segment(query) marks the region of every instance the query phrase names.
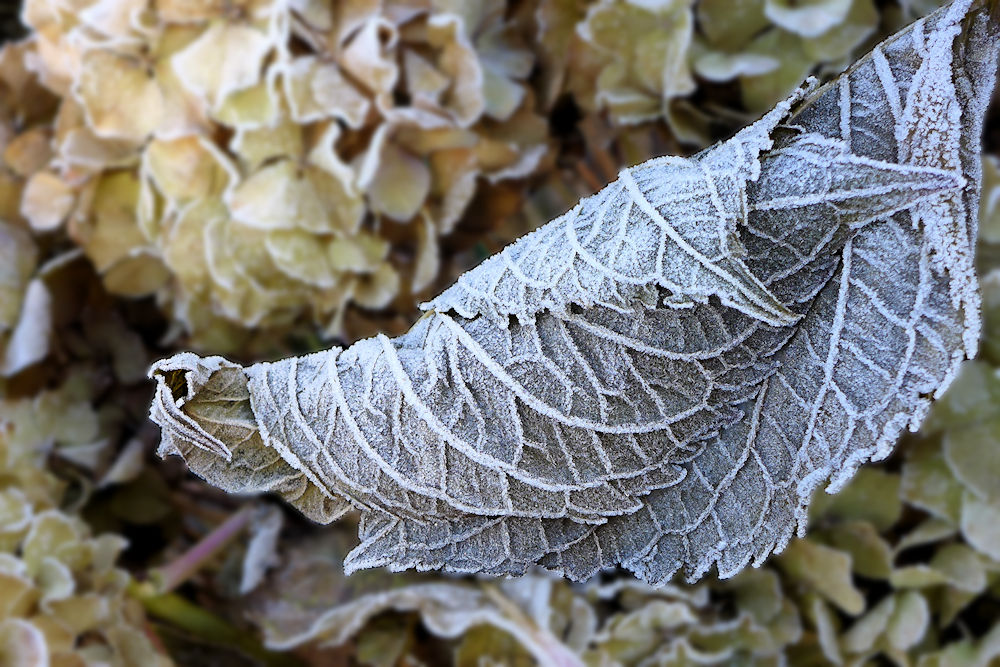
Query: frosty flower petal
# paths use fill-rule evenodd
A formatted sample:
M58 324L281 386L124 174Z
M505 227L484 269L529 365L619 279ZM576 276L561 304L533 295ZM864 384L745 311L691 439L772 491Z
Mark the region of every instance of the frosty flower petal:
M980 225L979 238L990 243L1000 243L1000 159L992 155L984 155L982 160L983 178L982 193L980 201Z
M26 620L15 618L8 618L0 621L0 656L5 664L15 667L47 667L49 663L49 656L46 639L40 630Z
M386 307L399 290L399 275L389 262L384 262L377 267L373 273L359 277L353 292L354 300L362 307L373 309L378 309Z
M424 161L408 153L390 141L385 144L377 158L378 162L373 178L367 188L368 197L373 210L399 221L409 220L416 214L430 191L431 175Z
M105 271L102 277L106 288L112 293L124 296L140 297L150 295L164 285L170 279L170 272L158 256L144 249L140 249L119 261Z
M228 201L233 217L241 223L260 229L301 229L316 233L329 233L335 230L352 230L361 213L359 201L344 191L339 182L320 170L299 168L287 159L262 168L236 187Z
M735 3L730 0L701 0L695 5L700 30L712 45L731 52L742 50L756 34L766 27L769 23L764 11L765 0L745 0Z
M336 63L324 62L313 56L296 58L286 70L284 80L286 95L290 106L292 118L299 123L311 122L329 117L334 117L344 121L351 127L360 127L368 110L369 102L345 77Z
M390 54L397 38L394 26L387 21L373 18L364 23L343 50L342 66L356 80L362 82L376 93L387 93L391 91L399 76L398 67Z
M334 271L325 247L327 245L313 234L300 230L275 230L268 234L265 241L267 249L278 268L292 278L317 287L326 288L335 286L340 275Z
M776 58L762 54L745 53L731 54L719 51L706 51L699 56L694 64L695 71L704 78L710 81L723 82L741 76L757 76L771 72L779 66L780 61Z
M186 88L205 99L212 107L216 107L230 94L251 87L260 80L264 58L272 46L272 39L263 32L249 26L216 22L211 25L200 37L172 58L172 63L177 75Z
M67 217L75 202L75 192L68 184L53 173L46 171L39 171L31 176L27 182L21 203L21 213L36 231L45 232L57 228Z
M0 221L0 332L8 330L14 326L18 318L24 293L35 269L38 252L34 242L26 230L7 222Z
M49 350L49 344L52 328L52 313L50 293L42 281L35 279L28 284L21 306L21 311L18 322L6 344L0 364L0 375L7 376L13 375L44 358Z
M142 141L157 127L163 106L163 100L159 86L142 61L105 50L96 50L86 53L82 63L81 76L76 88L76 93L87 115L89 125L98 136L137 142Z
M765 15L777 25L793 33L809 38L821 35L843 21L851 6L851 0L765 0Z
M301 155L304 149L303 128L288 117L277 118L274 123L259 127L239 128L230 143L230 149L239 156L244 170L252 172L260 168L266 162Z
M878 26L879 16L873 0L852 0L849 11L844 20L817 37L804 40L803 45L806 52L813 58L820 61L831 61L847 57L851 51L872 34Z
M589 8L585 22L578 26L579 35L600 53L606 62L597 79L597 100L608 105L621 122L632 123L650 119L658 115L662 104L671 98L689 94L694 88L687 61L687 53L692 41L693 18L689 3L683 0L667 0L656 3L628 2L624 0L602 0Z
M3 150L3 162L19 176L28 177L45 167L52 156L51 145L52 138L50 129L45 127L34 127L23 132L12 138Z
M138 179L130 172L119 172L104 177L97 186L92 205L93 214L92 221L88 224L79 228L76 233L87 254L94 263L98 271L102 271L126 256L135 248L146 245L147 241L135 223L134 216L138 199L139 186Z
M768 73L750 76L746 74L740 78L743 102L747 109L754 112L762 111L788 95L805 78L812 67L812 62L804 52L801 40L793 34L777 30L770 30L757 37L749 46L747 52L761 56L775 58L781 65Z
M155 184L161 194L172 201L179 202L220 195L235 176L232 167L223 164L220 152L200 137L187 137L174 140L154 140L147 147L143 156L143 171Z

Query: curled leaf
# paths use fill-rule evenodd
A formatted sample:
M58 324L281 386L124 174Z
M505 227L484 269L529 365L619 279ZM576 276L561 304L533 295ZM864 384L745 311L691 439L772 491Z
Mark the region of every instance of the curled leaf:
M361 511L361 544L345 559L347 571L378 566L516 575L538 564L579 580L620 564L648 582L661 584L681 568L693 580L715 565L727 577L785 547L796 528L803 531L811 492L828 480L830 492L840 489L865 461L887 457L902 430L915 428L979 339L979 303L973 261L980 170L979 135L995 72L997 32L980 5L961 0L886 41L827 87L808 85L734 137L689 159L662 157L623 171L618 180L466 274L425 307L426 313L403 337L366 339L346 348L242 368L221 359L180 355L152 367L158 386L152 417L163 427L164 451L182 453L196 472L229 490L275 489L315 518L330 518L348 504ZM247 204L240 213L261 228L324 231L307 216L283 217ZM849 585L850 559L837 552L844 585L820 591L852 615L863 611L863 597ZM826 557L797 547L786 562L798 572L797 558ZM951 561L942 564L945 581L957 578Z

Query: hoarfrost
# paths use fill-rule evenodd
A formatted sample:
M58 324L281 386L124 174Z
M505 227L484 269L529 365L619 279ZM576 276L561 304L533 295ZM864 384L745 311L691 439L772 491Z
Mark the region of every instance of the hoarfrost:
M241 368L222 359L179 355L152 367L159 386L151 415L163 428L162 452L182 454L194 471L230 491L276 490L314 519L330 522L351 507L361 510L360 544L345 561L347 571L379 566L517 575L537 565L583 580L604 568L623 566L647 582L661 585L679 570L696 580L714 564L727 577L783 548L795 530L804 531L809 496L826 479L834 492L867 460L886 457L903 428L914 429L965 358L974 354L979 334L979 300L972 266L980 176L980 131L996 68L997 34L981 4L960 0L889 38L829 85L808 85L736 136L691 158L662 157L623 171L617 181L485 262L424 307L427 313L401 338L374 337L347 348Z

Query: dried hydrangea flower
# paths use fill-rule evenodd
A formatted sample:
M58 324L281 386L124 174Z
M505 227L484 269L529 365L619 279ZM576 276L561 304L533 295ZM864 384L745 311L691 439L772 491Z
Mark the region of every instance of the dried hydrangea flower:
M203 360L187 353L159 362L150 370L158 385L151 417L164 428L161 452L182 454L197 473L228 490L276 490L314 519L328 522L352 506L362 510L361 544L346 560L347 571L376 566L517 575L537 563L579 580L620 564L648 582L662 583L680 569L696 579L715 564L724 577L762 560L804 528L811 491L828 479L831 492L841 487L864 461L886 457L902 430L917 428L935 395L950 383L961 361L975 352L979 334L979 299L973 265L980 173L979 136L995 73L998 33L981 6L962 0L901 31L824 88L808 85L733 138L688 159L662 157L622 172L616 182L480 265L427 305L427 314L403 337L366 339L348 348L244 368L215 356Z
M715 0L698 2L697 11L701 36L695 43L693 67L698 74L712 81L739 79L744 104L750 111L762 111L789 93L805 76L820 64L837 69L854 49L874 33L879 21L879 14L872 0L811 0L807 2L789 2L785 0L752 0L735 5Z
M620 123L636 123L658 118L673 98L690 94L695 88L688 61L688 51L693 35L694 18L689 0L668 0L661 2L642 2L626 0L602 0L588 7L586 16L576 27L577 34L590 50L589 57L597 63L595 79L588 83L582 80L581 85L593 87L596 105L607 108ZM581 79L591 77L592 73L583 71Z
M341 335L344 310L351 302L372 310L388 307L402 290L421 290L437 277L436 240L453 229L483 179L490 182L524 177L536 167L548 146L547 128L525 83L535 58L524 45L529 16L502 3L341 3L335 12L319 3L252 0L234 5L133 0L83 0L70 12L52 0L28 0L23 15L33 32L14 55L59 100L48 153L34 149L35 163L22 165L30 186L17 195L20 213L38 230L54 230L63 225L103 275L109 291L128 297L154 294L175 322L204 345L233 349L241 339L223 331L284 328L308 317L326 337Z
M98 416L90 404L90 396L78 377L57 390L20 400L0 399L0 663L14 667L41 667L52 664L104 665L109 664L147 664L165 667L172 662L154 647L146 633L144 614L139 603L126 593L131 577L115 564L127 541L113 534L95 535L81 518L62 509L66 485L46 469L45 460L53 450L85 466L99 432ZM83 457L74 456L73 449L88 450Z

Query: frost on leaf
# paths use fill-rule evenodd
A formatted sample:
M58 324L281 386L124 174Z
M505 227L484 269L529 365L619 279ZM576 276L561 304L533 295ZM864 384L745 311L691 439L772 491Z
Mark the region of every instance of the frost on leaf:
M151 415L164 430L163 453L181 453L196 472L230 491L275 490L317 520L331 520L351 506L361 511L360 544L345 560L347 571L379 566L517 575L536 565L582 580L605 568L623 566L650 583L661 584L679 570L694 580L714 565L727 577L785 547L796 528L804 531L811 492L828 480L830 492L841 488L864 461L886 457L903 429L914 428L978 343L979 301L972 263L980 176L979 136L994 77L997 39L985 12L958 1L879 45L838 79L820 89L809 84L735 137L687 159L664 157L624 170L615 182L461 277L403 337L365 339L350 347L243 368L220 359L185 354L157 363L150 372L159 384ZM826 598L852 613L859 611L853 590L829 590ZM814 556L791 552L783 563L790 569Z

